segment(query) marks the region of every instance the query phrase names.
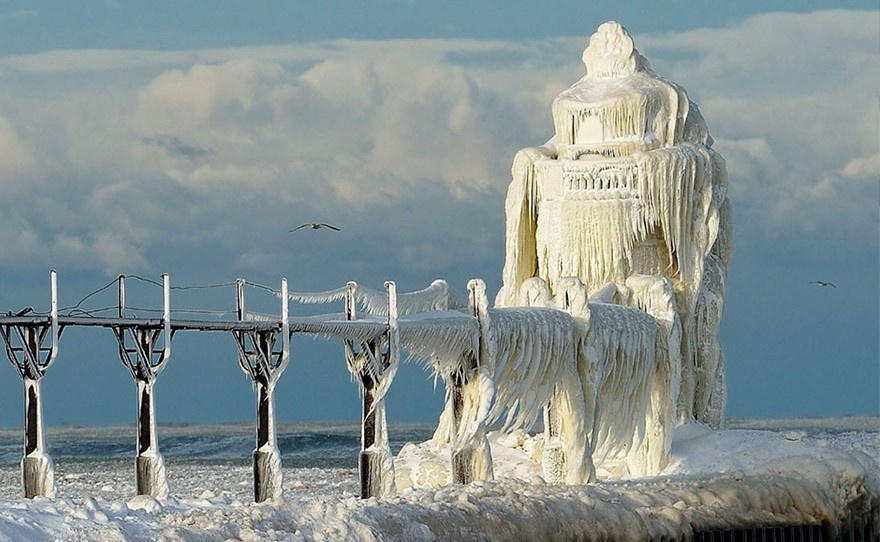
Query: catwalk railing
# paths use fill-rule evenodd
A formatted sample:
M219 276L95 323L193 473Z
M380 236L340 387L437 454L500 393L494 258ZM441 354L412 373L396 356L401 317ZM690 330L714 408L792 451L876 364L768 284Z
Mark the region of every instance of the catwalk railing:
M435 353L438 347L477 360L471 348L479 343L479 328L477 315L451 309L461 305L440 280L422 292L404 294L405 316L400 317L395 283L385 282L387 304L380 301L380 293L359 287L354 281L334 291L317 293L290 293L284 278L278 291L264 287L280 299L279 315L271 316L245 310L245 280L239 279L234 284L237 293L234 319L180 319L172 317L169 276L165 274L161 283L146 280L162 287L162 315L156 318L130 317L126 303L126 276L117 277L118 300L115 307L86 311L80 308L84 300L109 286L93 292L65 311L58 308L56 272L50 272L50 311L39 315L29 308L0 316L0 329L8 357L24 382L25 412L22 478L24 497L55 496L54 468L47 450L43 424L40 382L58 357L60 337L67 328L100 327L111 329L117 341L120 360L129 370L137 387L136 479L138 494L164 496L168 494L164 463L158 444L153 386L170 359L173 336L179 331L228 332L234 337L241 369L252 379L256 397L256 445L253 455L255 501L261 502L281 495L281 462L276 437L273 388L290 361L290 340L295 333L343 340L347 366L360 383L362 396L362 445L359 459L361 497L382 496L393 483L393 470L386 468L390 459L383 400L400 360L401 339L408 344L411 352ZM344 301L344 312L292 318L289 313L289 300L305 303ZM359 318L356 309L358 302L369 311ZM95 316L96 312L114 310L114 316ZM431 343L429 336L440 337ZM468 479L466 472L457 478ZM471 290L480 281L472 281Z

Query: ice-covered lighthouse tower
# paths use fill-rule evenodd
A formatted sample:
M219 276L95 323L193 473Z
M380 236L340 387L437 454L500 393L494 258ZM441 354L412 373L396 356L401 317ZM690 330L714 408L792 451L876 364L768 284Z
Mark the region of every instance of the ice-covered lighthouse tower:
M632 38L619 23L607 22L591 37L583 56L587 75L557 97L552 105L556 136L542 146L520 150L515 156L506 204L506 255L502 288L495 303L500 306L517 306L523 285L533 276L544 280L553 296L566 277L576 277L586 285L592 301L637 305L627 286L635 278L661 278L672 287L680 332L668 347L681 357L680 382L676 403L678 417L683 421L694 419L716 426L722 422L726 392L723 355L717 337L722 311L727 270L731 254L731 211L726 189L727 178L724 160L715 151L703 117L682 88L654 73L646 59L635 49Z

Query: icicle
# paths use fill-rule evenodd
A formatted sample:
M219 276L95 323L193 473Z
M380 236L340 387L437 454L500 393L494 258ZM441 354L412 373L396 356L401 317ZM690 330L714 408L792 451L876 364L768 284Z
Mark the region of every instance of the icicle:
M443 280L439 279L426 288L417 291L398 294L398 300L399 314L402 316L433 311L456 310L464 309L467 305L463 298ZM387 302L385 293L358 286L357 297L363 308L368 314L380 316L387 316Z
M585 352L598 358L593 362L599 369L599 378L595 379L592 374L581 374L585 397L596 396L596 409L592 435L593 459L597 469L619 474L639 469L639 464L627 463L627 458L638 454L637 450L643 443L645 417L650 408L651 394L650 384L655 370L657 327L656 321L641 310L615 305L591 304L591 321L585 344ZM590 363L581 369L589 371Z
M535 276L537 268L537 260L535 238L540 197L534 164L545 159L555 158L555 151L546 147L523 149L516 154L511 171L513 179L506 198L505 209L507 218L506 255L503 276L504 288L497 294L496 306L513 306L521 283L528 278Z
M417 319L401 318L399 322L401 347L406 350L411 358L423 360L433 364L442 365L444 359L457 359L469 353L475 354L477 350L477 343L478 327L474 319L458 312L449 311L420 315Z
M497 345L495 364L495 401L489 415L490 421L505 417L505 430L528 429L533 425L553 390L553 385L561 379L567 368L575 367L575 327L571 316L555 309L533 308L511 308L507 309L491 309L492 333Z
M324 304L338 301L344 298L347 291L347 286L336 289L322 292L311 293L295 292L288 293L288 298L293 301L305 304Z

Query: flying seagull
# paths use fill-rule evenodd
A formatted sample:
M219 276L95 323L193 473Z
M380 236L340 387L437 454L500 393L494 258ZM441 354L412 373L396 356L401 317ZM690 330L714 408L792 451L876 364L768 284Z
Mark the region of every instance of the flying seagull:
M315 230L323 228L327 228L336 231L340 231L340 228L337 227L330 224L324 223L305 223L289 231L289 233L305 228L315 229Z
M831 287L836 288L836 286L834 283L830 282L817 280L818 281L812 281L811 284L817 284L818 286L825 287Z

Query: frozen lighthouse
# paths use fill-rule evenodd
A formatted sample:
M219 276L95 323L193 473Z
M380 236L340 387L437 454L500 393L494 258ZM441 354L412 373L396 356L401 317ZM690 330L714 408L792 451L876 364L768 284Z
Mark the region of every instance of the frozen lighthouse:
M725 401L724 358L717 339L723 304L726 275L731 253L731 212L726 188L727 178L724 160L714 149L704 119L683 88L653 72L646 58L640 55L627 31L615 21L600 25L583 54L587 75L557 96L552 105L555 136L542 146L519 150L514 160L506 204L506 255L502 289L495 303L500 306L519 306L523 288L535 277L541 280L552 297L558 295L564 282L574 276L584 284L591 300L643 307L650 301L638 291L671 292L671 298L652 300L665 304L670 333L669 354L674 360L672 389L679 421L697 420L717 427L722 421Z
M544 480L578 485L597 480L656 475L668 465L674 427L694 421L718 428L723 420L726 388L723 357L718 338L731 245L731 211L726 191L727 177L723 159L715 152L703 117L682 88L654 73L621 24L610 22L600 25L583 54L587 74L552 102L555 136L541 146L523 149L515 155L506 202L506 252L502 286L491 309L478 295L482 287L471 289L471 308L479 317L481 337L476 363L463 363L469 357L434 358L436 372L442 374L452 392L434 438L434 445L454 445L467 450L468 461L455 463L473 474L462 479L490 479L495 475L485 434L500 425L502 434L529 431L542 416L544 431L540 461Z

